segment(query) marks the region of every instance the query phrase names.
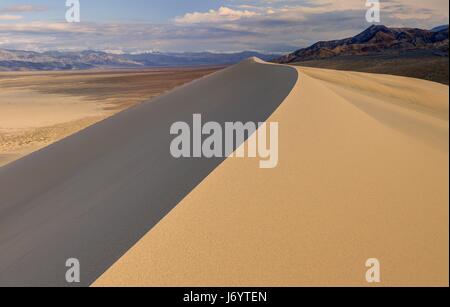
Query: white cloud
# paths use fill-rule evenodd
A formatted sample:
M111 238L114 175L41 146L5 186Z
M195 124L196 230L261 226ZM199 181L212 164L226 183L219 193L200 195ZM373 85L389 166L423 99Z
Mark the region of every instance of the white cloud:
M2 8L0 8L0 12L5 13L18 13L35 12L39 12L47 10L48 9L44 6L38 6L27 4L23 4L19 5L15 5Z
M23 18L23 17L18 15L14 15L4 14L5 15L0 15L0 21L10 21L19 20Z
M217 10L212 9L207 12L198 12L188 13L183 16L175 18L175 22L181 24L211 23L220 22L226 21L227 22L239 20L239 19L253 17L259 15L259 13L247 10L236 10L226 7L221 7Z
M227 6L198 12L190 12L163 24L139 23L89 23L71 24L64 22L37 21L31 22L15 19L11 21L0 22L0 35L2 48L40 50L63 49L93 49L135 52L146 50L175 51L200 51L204 50L221 51L255 50L273 52L287 52L311 44L320 40L328 40L348 37L356 34L369 26L365 19L365 0L227 0ZM426 28L448 23L448 0L428 0L426 3L420 0L383 0L382 22L388 26L404 26ZM17 16L12 13L0 12L0 16ZM14 7L15 10L31 10L26 7Z
M0 24L0 32L8 32L15 33L22 32L33 33L38 34L51 32L56 33L60 32L61 33L90 33L95 34L98 29L89 24L76 24L64 22L51 22L36 21L32 22L24 22L14 23ZM12 15L11 19L4 19L7 20L16 20L21 19L21 16L17 16L20 18L14 18ZM5 16L10 16L8 15L2 15Z

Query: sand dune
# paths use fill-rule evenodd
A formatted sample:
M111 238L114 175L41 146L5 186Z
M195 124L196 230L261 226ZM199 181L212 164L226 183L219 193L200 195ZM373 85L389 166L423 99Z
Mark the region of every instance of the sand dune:
M449 286L449 245L448 100L448 87L431 82L392 76L298 68L299 78L292 92L268 121L278 121L280 126L280 160L278 168L271 170L260 170L255 159L227 159L156 226L101 277L94 286L223 286L263 286L346 285L365 286L365 263L368 258L377 258L381 261L382 286L432 285Z
M0 285L65 285L65 259L74 257L81 260L83 285L106 286L258 286L365 285L365 263L368 258L377 258L381 261L382 285L448 285L449 236L448 109L448 87L429 82L398 77L289 67L248 60L121 113L83 131L0 169ZM259 169L259 159L172 159L169 153L170 142L169 127L175 121L190 121L193 113L201 113L206 121L279 121L279 166L273 170Z
M175 159L170 154L170 144L173 138L170 134L170 126L177 121L191 122L193 113L201 113L205 121L215 121L223 124L230 121L246 121L264 122L289 94L297 79L297 73L293 68L279 66L274 67L249 60L239 65L217 72L150 101L138 105L19 160L0 168L0 285L67 285L65 278L65 261L70 258L79 258L82 268L82 286L91 284L146 233L225 159L220 158L212 159Z

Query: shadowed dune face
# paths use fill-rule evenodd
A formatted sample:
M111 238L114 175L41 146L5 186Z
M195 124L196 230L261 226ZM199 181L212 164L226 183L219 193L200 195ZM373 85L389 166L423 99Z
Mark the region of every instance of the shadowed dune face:
M193 113L201 114L204 121L214 121L223 124L230 121L253 122L264 122L289 94L297 80L297 71L290 67L268 65L249 60L179 88L167 94L122 112L72 136L10 164L0 169L0 275L0 285L65 285L65 261L69 258L78 258L84 267L81 285L89 285L96 279L135 243L225 159L174 159L170 154L170 144L173 138L169 132L172 124L179 121L191 122Z
M10 162L81 130L114 114L138 103L155 97L167 91L216 71L219 67L207 67L203 68L155 69L125 71L47 72L0 73L0 167Z
M381 265L381 286L449 286L449 258L448 87L426 81L398 77L300 68L298 81L292 92L268 121L279 121L279 166L271 170L260 170L253 159L227 159L195 189L168 215L103 275L95 282L96 286L366 286L366 259L377 258Z

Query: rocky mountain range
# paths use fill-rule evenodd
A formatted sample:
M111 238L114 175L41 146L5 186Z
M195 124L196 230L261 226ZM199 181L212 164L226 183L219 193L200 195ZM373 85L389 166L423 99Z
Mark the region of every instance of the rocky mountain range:
M96 51L90 50L78 52L66 52L54 51L41 52L9 50L0 50L0 71L42 70L68 70L91 69L124 68L168 67L210 65L227 65L239 62L247 58L255 56L267 60L271 60L277 57L276 55L270 55L247 51L238 53L212 53L208 52L194 53L163 53L157 52L137 54L113 54L101 51Z
M425 50L434 55L448 57L449 47L449 26L447 25L438 27L431 30L427 30L411 28L391 28L381 25L374 25L354 37L338 40L319 42L309 47L301 49L277 59L275 62L282 63L293 63L305 61L317 60L343 56L385 54L398 55L407 52L421 50Z

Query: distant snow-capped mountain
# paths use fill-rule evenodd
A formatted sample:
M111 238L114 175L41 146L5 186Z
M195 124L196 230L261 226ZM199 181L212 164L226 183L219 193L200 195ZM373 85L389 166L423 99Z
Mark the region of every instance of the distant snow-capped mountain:
M49 51L40 53L38 52L13 50L0 50L0 70L6 71L29 70L69 70L103 68L129 68L190 66L205 65L224 65L233 64L250 57L255 56L267 60L273 60L276 56L247 51L238 53L212 53L208 52L192 53L165 53L155 52L139 54L120 54L89 50L78 52L71 52Z

